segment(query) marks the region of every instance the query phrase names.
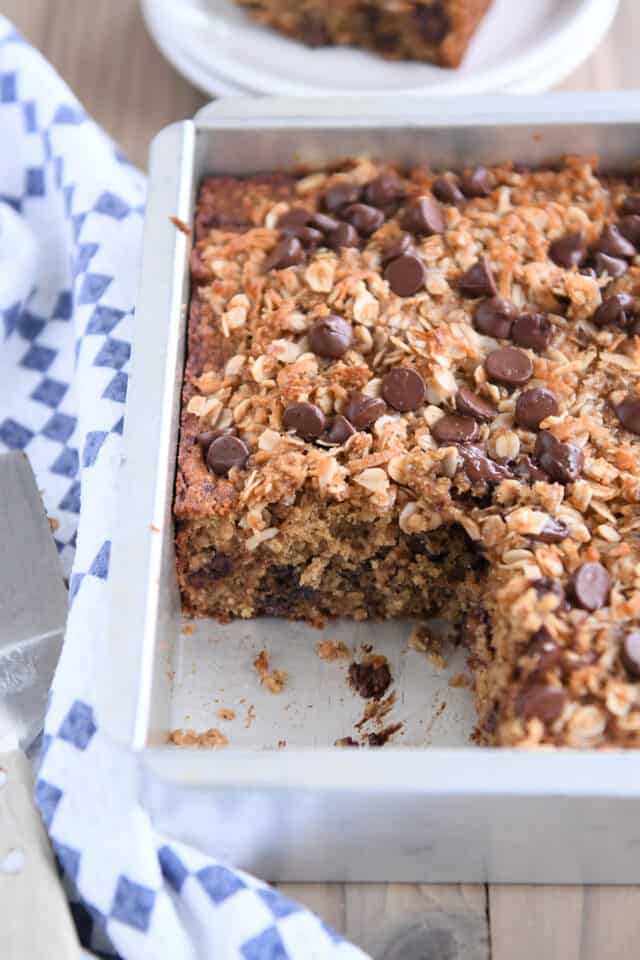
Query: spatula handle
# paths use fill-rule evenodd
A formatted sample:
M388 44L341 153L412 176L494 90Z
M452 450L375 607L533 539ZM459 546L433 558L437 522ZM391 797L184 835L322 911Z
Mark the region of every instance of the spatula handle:
M7 960L78 960L80 950L66 900L58 877L48 839L33 799L33 785L31 768L24 754L17 750L0 754L0 902L1 906L0 935L0 958Z

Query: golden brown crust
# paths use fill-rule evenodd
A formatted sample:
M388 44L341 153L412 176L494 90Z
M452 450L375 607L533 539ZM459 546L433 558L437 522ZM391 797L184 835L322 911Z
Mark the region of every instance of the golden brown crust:
M280 31L313 47L333 45L348 45L370 49L391 60L415 60L434 63L446 67L458 67L462 61L472 38L493 0L363 0L344 0L340 4L330 0L237 0L258 22Z
M322 242L297 265L266 270L266 262L281 237L277 221L293 207L316 211L334 187L364 188L388 168L361 159L328 174L241 181L215 177L204 183L198 217L226 215L225 227L213 226L196 242L176 500L178 571L185 604L191 612L228 618L271 612L315 621L340 614L356 617L441 616L464 621L483 736L487 742L523 746L640 746L640 684L625 642L640 620L640 441L620 422L620 403L640 391L640 325L640 257L626 250L619 278L556 262L549 255L558 240L579 230L592 258L635 184L623 178L598 177L587 159L570 159L559 168L518 172L506 164L481 175L485 195L440 205L443 230L413 237L414 254L424 266L424 285L411 297L394 293L384 275L383 252L398 239L409 207L420 198L430 199L437 175L424 168L398 172L406 196L385 206L385 222L359 245L331 250ZM460 288L463 275L483 257L514 314L544 313L551 334L541 346L518 346L532 368L526 385L505 385L488 375L487 356L514 343L478 330L477 307L491 298L472 298ZM353 390L378 399L386 374L400 366L422 376L427 398L415 410L387 410L339 446L304 440L283 425L283 412L293 402L312 402L330 417L345 414ZM454 415L463 386L494 408L496 415L478 419L473 443L497 475L488 483L468 466L470 445L442 439L442 417ZM220 478L209 471L195 438L201 430L233 426L249 450L249 461ZM323 359L310 349L309 328L328 313L340 313L354 332L350 349L338 359ZM578 450L582 468L561 481L544 470L538 443L541 431ZM532 429L517 410L526 389L551 390L558 409ZM596 323L593 316L604 300L620 293L629 296L629 323ZM611 583L595 609L588 609L595 587L575 582L584 564L599 564ZM539 537L550 520L560 537ZM521 467L535 471L527 480L516 470Z

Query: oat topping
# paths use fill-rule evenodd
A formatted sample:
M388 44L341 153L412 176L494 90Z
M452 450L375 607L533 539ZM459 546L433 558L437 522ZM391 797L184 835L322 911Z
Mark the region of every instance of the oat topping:
M175 509L181 590L191 612L221 616L285 615L321 622L328 616L442 618L460 623L471 651L475 696L486 741L516 745L640 746L640 197L634 179L600 176L587 159L569 158L557 168L527 171L507 165L458 173L391 169L366 158L302 177L209 178L202 185L192 260L193 293Z

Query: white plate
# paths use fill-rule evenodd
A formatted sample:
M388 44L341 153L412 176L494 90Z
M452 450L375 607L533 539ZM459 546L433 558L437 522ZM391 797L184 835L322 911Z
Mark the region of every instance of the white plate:
M347 48L325 48L313 51L272 31L256 26L231 0L141 0L150 31L165 54L181 72L209 94L251 92L270 94L298 94L319 95L371 93L426 94L454 94L525 89L541 91L564 77L592 52L607 30L616 11L619 0L527 0L526 4L507 0L496 0L473 40L463 66L454 71L417 63L385 61L375 55Z

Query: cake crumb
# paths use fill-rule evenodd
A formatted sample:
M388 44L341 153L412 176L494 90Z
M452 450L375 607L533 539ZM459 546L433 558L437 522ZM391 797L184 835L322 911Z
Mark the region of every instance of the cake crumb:
M392 678L387 658L382 655L369 653L359 662L353 661L349 667L349 681L354 690L366 699L381 699L392 682Z
M235 711L230 708L221 707L217 712L218 717L223 720L228 721L235 719L236 715Z
M468 676L462 672L453 675L449 678L448 683L449 687L458 688L466 688L470 685Z
M269 671L269 659L267 651L264 647L256 657L253 665L255 670L260 676L264 676Z
M218 728L212 728L201 733L197 733L193 730L175 730L170 733L170 740L176 745L182 747L196 746L199 747L223 747L228 745L228 739Z
M60 522L57 518L53 517L48 518L51 531L55 533L60 527Z
M287 743L286 740L282 739L278 741L278 748L282 749L286 747Z
M359 747L359 745L352 736L347 736L338 739L334 741L334 746L339 747Z
M274 694L280 693L287 685L289 677L287 672L282 670L275 670L269 673L264 673L261 678L261 684L265 686Z
M337 640L327 640L320 640L317 645L317 652L319 659L327 661L333 661L350 657L350 650L344 642Z
M186 235L190 235L192 231L191 227L180 218L176 216L170 216L169 219L172 224L181 232Z
M359 729L370 721L377 723L381 723L396 703L397 697L396 691L392 691L384 700L368 702L365 706L363 718L356 724L356 728Z
M180 633L186 636L190 636L194 633L195 627L191 624L186 624L182 626Z
M248 708L247 715L245 722L245 728L250 728L251 725L256 716L254 704L250 704Z
M367 739L369 746L376 747L380 747L385 745L391 737L394 734L403 728L403 723L399 722L388 726L378 732L370 733Z

